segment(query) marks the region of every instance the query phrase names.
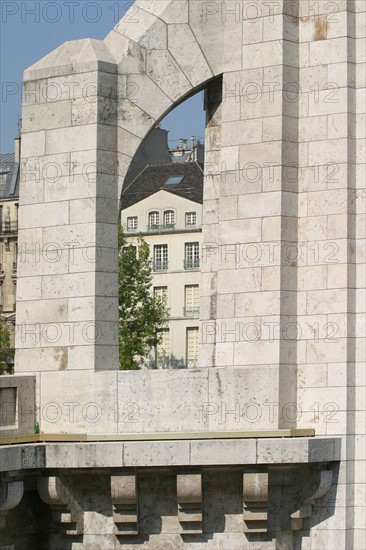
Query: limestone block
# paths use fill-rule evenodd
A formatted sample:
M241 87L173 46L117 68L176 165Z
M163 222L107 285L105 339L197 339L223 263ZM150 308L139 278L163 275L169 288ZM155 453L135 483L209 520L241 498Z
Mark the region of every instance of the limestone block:
M303 118L299 120L299 139L302 141L306 141L325 140L327 137L327 116L312 116L307 118Z
M310 92L310 96L315 93L314 89L324 90L325 86L330 82L337 82L340 87L338 80L333 80L327 77L327 67L324 65L317 65L319 66L306 67L302 68L299 74L299 83L304 94Z
M245 219L225 221L221 222L219 228L219 242L223 244L232 245L238 243L245 244L243 243L261 242L261 219L251 218L253 219Z
M347 311L347 298L345 290L316 290L307 292L307 310L309 314L313 314L336 313L340 311Z
M343 112L347 110L348 92L346 88L340 88L337 82L329 81L324 90L320 90L318 93L309 93L309 115L312 116L329 115ZM332 138L328 135L328 139Z
M91 344L97 344L105 346L110 346L117 345L118 340L117 331L117 321L109 322L96 319L95 321L74 322L61 322L41 323L37 324L36 334L42 348L56 346L63 348L70 346L81 346ZM24 343L21 347L29 347L29 338L26 338Z
M335 61L331 62L327 65L328 75L328 82L337 83L340 88L347 87L350 83L350 77L349 73L347 69L347 61L339 62Z
M69 128L56 129L47 131L46 142L46 151L48 155L63 152L71 152L77 150L87 150L97 146L97 127L94 123L86 125ZM107 142L105 148L108 149L108 144Z
M341 38L336 38L328 40L319 41L310 43L310 65L318 65L334 63L341 63L347 61L347 39L343 37Z
M68 358L67 349L55 346L54 347L44 348L24 348L18 347L16 354L17 367L16 368L17 372L30 372L34 371L34 366L37 365L38 369L44 371L51 371L64 370L68 363ZM27 338L27 334L23 334L23 340ZM27 329L31 331L32 326Z
M283 96L282 92L276 90L281 86L279 84L275 90L269 90L270 87L278 85L277 83L272 81L268 84L261 80L258 82L250 83L245 87L244 87L240 98L241 110L241 117L247 119L256 119L274 116L279 116L283 114ZM257 120L257 125L261 122Z
M262 42L263 38L263 33L264 33L263 29L264 25L267 33L268 33L270 26L266 20L266 18L258 18L254 19L243 19L243 45L252 44Z
M255 342L251 341L247 342L239 342L235 344L235 349L234 364L238 366L245 364L246 365L275 365L279 360L279 348L278 341L261 341ZM295 353L293 352L292 354L288 353L287 358L289 362L293 362L295 359Z
M42 295L41 288L41 281L39 277L30 278L28 277L24 278L20 277L17 280L17 301L19 302L23 300L41 300Z
M137 466L141 465L148 466L169 466L189 464L190 449L189 449L189 441L157 441L155 442L150 442L148 447L142 442L124 442L124 450L123 463L125 467Z
M136 42L146 49L165 49L167 44L167 25L153 13L145 10L143 4L139 4L133 11L128 12L122 20L115 26L114 31L125 36L134 42Z
M60 300L54 300L44 301L45 310L40 310L39 305L34 301L21 301L17 307L17 315L22 323L30 322L31 323L38 323L42 322L46 323L55 322L66 322L68 318L68 307L67 300L62 299Z
M261 315L274 315L279 313L279 299L280 301L279 291L272 291L270 292L251 292L238 294L236 300L236 309L237 315L241 317Z
M276 368L265 367L237 368L232 367L228 369L217 369L209 372L209 388L208 403L204 409L204 416L208 418L209 429L213 431L248 430L256 430L275 429L275 419L270 418L268 403L278 401L278 372ZM264 376L272 382L265 388L261 387L260 380Z
M290 463L303 462L307 460L308 452L308 447L307 442L300 439L293 441L290 446L287 441L283 439L279 440L280 439L272 440L261 439L257 441L256 457L256 461L258 464L275 463ZM326 460L324 456L322 460Z
M98 222L104 223L117 224L118 220L118 203L116 199L102 198L92 198L83 198L70 201L70 224L77 224L82 219L84 223L90 223L96 220Z
M90 39L69 41L63 44L39 61L27 69L24 74L24 80L27 81L74 74L78 72L84 72L95 71L99 69L113 73L115 72L115 61L105 44L101 41Z
M47 205L43 204L21 206L19 221L19 225L20 229L27 228L60 225L67 225L69 221L68 208L68 201L64 201L58 203L53 212Z
M183 71L186 76L193 86L197 86L209 79L213 76L212 71L205 58L199 46L191 29L188 25L174 25L172 24L168 26L168 34L169 50Z
M307 342L307 358L309 362L333 362L337 360L341 361L345 361L347 357L347 339L342 339L320 342L313 342L311 341Z
M168 97L174 101L180 99L184 94L189 92L191 88L191 85L183 72L170 53L166 50L163 51L154 50L147 52L146 71L149 76L164 92Z
M298 133L298 121L294 118L287 116L274 116L272 117L267 117L263 119L263 141L274 141L278 140L283 139L291 141L296 141Z
M124 99L119 102L117 115L118 125L122 127L130 133L141 138L145 137L148 130L152 128L156 119L144 111L130 99Z
M346 204L346 190L336 190L330 194L328 191L314 191L309 194L308 213L311 216L318 216L342 214L345 212ZM334 238L334 232L332 237L328 234L327 236L331 238Z
M327 266L314 266L310 267L298 267L298 286L299 290L319 290L327 287Z
M283 59L283 52L281 40L275 40L270 43L264 42L257 44L243 45L243 69L251 69L255 68L281 64Z
M230 122L226 122L222 127L222 146L241 145L244 134L246 143L257 143L262 141L262 121L254 119L252 120Z
M73 223L60 227L54 224L43 229L43 242L45 246L51 243L56 249L70 251L70 264L73 258L72 250L85 249L85 257L90 257L86 249L92 247L109 248L114 239L116 228L113 224L107 223L98 223L97 229L94 223L90 222L84 223L77 223ZM79 222L82 221L79 216ZM101 207L104 205L102 201Z
M22 196L22 205L42 203L44 199L44 190L43 181L25 181L22 185L21 198Z
M234 343L230 342L226 342L224 343L216 343L215 367L232 367L234 363ZM218 319L217 324L219 324L222 322Z
M68 299L68 317L70 321L77 321L94 320L97 311L98 316L98 320L111 321L115 321L115 316L116 298L88 297L76 297Z
M93 377L88 371L69 371L63 372L45 372L41 374L41 389L40 422L41 431L48 433L114 433L118 430L115 415L115 409L117 401L117 395L116 372L95 373Z
M22 159L26 159L30 157L36 157L45 155L46 151L46 131L39 131L37 132L28 132L22 136Z
M298 365L298 388L309 387L325 387L327 384L327 364L320 364L304 364Z
M133 88L133 94L129 98L131 102L137 105L142 110L155 120L161 117L162 112L168 112L168 111L172 105L172 101L146 74L135 74L127 76L127 87Z
M69 361L69 369L75 371L82 370L111 371L115 371L119 364L118 345L109 346L105 346L98 343L95 344L91 343L90 344L84 343L86 345L70 347L68 351ZM113 330L117 331L117 327Z
M238 207L238 213L240 218L257 218L279 216L281 212L281 194L278 192L270 192L263 194L258 194L254 193L249 195L239 196ZM258 158L257 156L252 158Z
M29 132L36 132L56 128L62 128L71 126L71 103L68 101L61 101L50 103L38 104L30 106L23 106L22 115L24 122L22 122L22 134Z
M213 441L195 440L191 442L190 455L190 465L218 465L227 463L234 464L256 463L256 444L254 439L239 440L235 440L225 439L227 440Z
M242 270L227 270L219 272L218 277L218 294L224 294L248 292L252 292L260 290L261 286L261 268L249 268Z
M69 200L91 197L95 196L97 189L96 175L90 173L89 168L92 165L87 163L83 164L84 175L62 176L58 177L53 180L44 180L44 202L56 202L65 198L66 192ZM116 194L114 189L109 188L109 195L111 198ZM98 175L98 180L103 178Z
M207 370L190 370L142 371L137 373L125 371L118 373L119 429L120 433L129 432L137 433L141 432L200 431L206 429L207 425L202 413L203 403L207 402L207 394L208 374ZM165 391L168 385L171 391Z
M77 467L77 463L75 453L75 444L70 445L54 444L47 444L47 451L46 464L48 468L57 468L63 465L67 468L73 468Z

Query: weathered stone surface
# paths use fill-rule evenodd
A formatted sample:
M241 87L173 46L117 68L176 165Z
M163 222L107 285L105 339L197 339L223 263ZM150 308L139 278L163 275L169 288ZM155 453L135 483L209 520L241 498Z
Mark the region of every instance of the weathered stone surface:
M364 345L365 201L365 1L309 2L203 2L196 0L137 1L104 41L86 39L65 43L25 72L22 150L23 179L21 187L19 249L26 262L18 262L18 321L16 372L41 372L37 385L40 415L48 402L53 404L44 427L48 431L131 432L217 429L224 417L223 430L230 431L242 422L242 399L273 407L275 426L314 428L318 437L313 440L258 440L254 457L241 452L239 442L193 442L195 467L210 462L252 460L262 464L292 464L308 461L341 461L337 500L307 521L310 537L294 538L289 517L280 516L274 530L277 540L247 539L239 535L243 501L229 501L233 513L216 510L203 539L183 542L177 532L176 503L169 488L159 518L149 519L154 504L147 506L143 526L151 537L137 542L150 548L275 548L365 548L360 510L364 505L364 474L365 350ZM201 372L117 373L117 260L112 258L117 241L118 200L124 177L137 148L152 127L190 93L206 86L207 128L203 236L206 257L202 264L202 313ZM124 464L159 466L189 464L189 444L156 441L149 447L139 442L126 443ZM98 445L91 444L85 457L83 446L46 448L51 463L107 467ZM113 548L111 515L104 526L94 507L85 520L89 530L83 544ZM46 262L41 251L38 264L29 248L56 243L67 253L76 239L75 261ZM103 259L92 268L83 260L84 247L103 248ZM50 322L75 330L75 341L65 334L51 343ZM77 414L75 422L64 418L54 423L66 402ZM96 423L86 422L81 411L97 412L100 401L102 419ZM86 325L100 322L104 340L98 342L96 326L83 338ZM109 451L112 465L119 465L119 446L112 444ZM16 448L4 464L20 466ZM342 457L332 441L337 433L342 440ZM205 401L210 404L204 421L199 411ZM269 427L263 417L251 427ZM56 98L48 93L56 88L62 92ZM37 464L29 454L24 464ZM87 84L93 84L93 94L86 93ZM283 473L283 484L294 478ZM78 162L72 175L69 163ZM239 423L234 419L239 402Z

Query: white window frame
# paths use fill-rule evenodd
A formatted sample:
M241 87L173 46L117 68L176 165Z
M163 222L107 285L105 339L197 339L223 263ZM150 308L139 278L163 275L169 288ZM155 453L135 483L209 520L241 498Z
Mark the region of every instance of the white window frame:
M172 210L168 210L164 212L164 225L167 226L174 226L175 224L175 212Z
M154 266L154 271L166 271L168 268L168 245L166 244L156 244L158 245L154 245L154 250L153 254L154 254L153 260Z
M199 269L200 265L200 246L199 242L190 242L185 244L185 269Z
M149 227L151 227L151 228L159 226L160 219L160 215L159 211L153 211L149 213L148 222Z
M196 284L192 285L185 285L185 308L184 313L186 317L198 317L199 313L199 285Z
M156 366L158 369L169 368L170 360L170 332L169 328L167 329L162 329L158 331L158 335L162 335L161 342L156 346L155 350Z
M187 212L185 215L185 223L186 227L195 227L197 223L197 216L196 212Z
M136 231L138 228L138 217L136 216L131 216L127 217L127 230L130 231Z
M154 298L158 298L165 302L166 304L168 301L168 287L166 286L160 286L158 287L154 287L153 291L154 295Z
M198 357L199 337L199 327L187 327L186 332L186 364L187 368L197 368Z

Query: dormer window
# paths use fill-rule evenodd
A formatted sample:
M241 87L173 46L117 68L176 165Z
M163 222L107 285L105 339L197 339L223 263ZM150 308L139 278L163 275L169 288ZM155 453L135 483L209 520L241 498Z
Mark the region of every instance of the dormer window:
M155 211L154 212L150 212L149 217L149 227L155 227L159 226L159 212Z
M191 227L196 226L196 212L187 212L185 216L185 223L186 227Z
M173 226L175 223L175 215L174 211L170 210L164 212L164 225L167 226Z
M138 228L138 217L136 216L132 216L127 218L127 230L130 231L136 231Z

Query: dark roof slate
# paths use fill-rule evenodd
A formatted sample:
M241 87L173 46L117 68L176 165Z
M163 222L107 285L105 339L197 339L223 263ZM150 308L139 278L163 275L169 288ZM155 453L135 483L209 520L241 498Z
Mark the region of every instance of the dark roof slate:
M142 172L134 179L122 193L121 202L121 209L123 210L139 202L161 190L164 190L171 193L193 201L202 204L203 200L203 165L195 162L193 163L179 164L151 165L146 166ZM183 180L177 185L164 185L169 177L178 176L184 175Z
M0 186L0 199L11 198L15 198L19 197L19 164L15 162L15 157L14 153L5 153L0 155L0 175L2 182Z

